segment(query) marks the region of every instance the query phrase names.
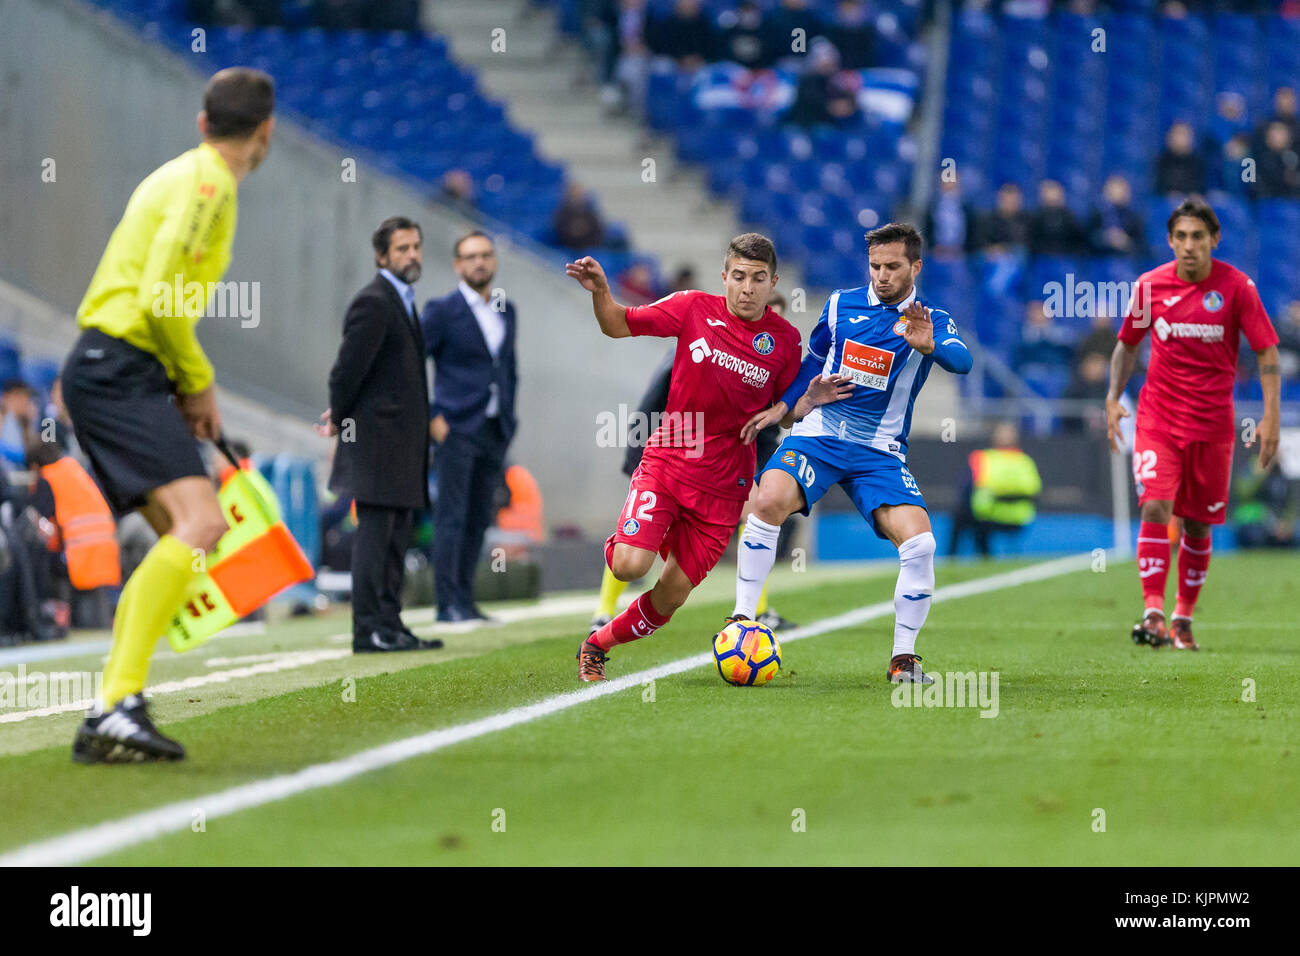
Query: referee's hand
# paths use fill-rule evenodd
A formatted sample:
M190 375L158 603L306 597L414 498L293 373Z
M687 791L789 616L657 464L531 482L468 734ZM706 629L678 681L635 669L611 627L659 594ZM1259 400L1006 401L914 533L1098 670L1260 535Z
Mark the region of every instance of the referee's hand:
M183 393L179 394L179 405L183 416L192 434L199 440L215 441L222 435L222 428L220 414L217 408L215 386L211 385L199 392L190 394Z

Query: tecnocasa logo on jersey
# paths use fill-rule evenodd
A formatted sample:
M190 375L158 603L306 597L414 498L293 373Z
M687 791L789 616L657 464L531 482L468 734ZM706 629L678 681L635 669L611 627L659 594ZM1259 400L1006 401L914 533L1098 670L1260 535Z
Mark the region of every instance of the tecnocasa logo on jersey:
M1225 335L1225 327L1221 324L1199 323L1170 323L1162 316L1157 319L1154 326L1155 333L1161 341L1165 341L1171 337L1176 338L1189 338L1198 339L1205 342L1218 342L1223 340Z
M755 387L764 387L770 378L770 370L766 368L718 349L711 348L702 336L689 344L692 360L698 364L708 359L713 364L721 368L737 372L745 383Z

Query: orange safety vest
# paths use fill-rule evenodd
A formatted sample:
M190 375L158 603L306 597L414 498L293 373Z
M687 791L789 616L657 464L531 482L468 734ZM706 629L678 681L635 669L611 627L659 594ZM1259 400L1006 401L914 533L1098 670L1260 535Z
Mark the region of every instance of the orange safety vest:
M61 531L71 584L78 590L90 590L98 587L121 585L121 566L114 518L103 496L83 467L72 456L65 456L54 463L40 467L41 475L51 486L55 502L55 520Z
M541 542L545 537L543 525L543 504L541 490L534 477L522 465L512 465L505 471L505 480L510 493L510 505L498 511L497 524L502 531L524 532L531 541Z

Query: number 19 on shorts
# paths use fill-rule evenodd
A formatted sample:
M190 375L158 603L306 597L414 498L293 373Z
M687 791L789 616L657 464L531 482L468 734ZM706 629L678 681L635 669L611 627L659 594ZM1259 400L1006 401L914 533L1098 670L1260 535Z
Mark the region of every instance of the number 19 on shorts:
M815 472L813 467L804 454L797 454L798 465L796 471L796 475L799 481L807 488L811 488L815 481Z

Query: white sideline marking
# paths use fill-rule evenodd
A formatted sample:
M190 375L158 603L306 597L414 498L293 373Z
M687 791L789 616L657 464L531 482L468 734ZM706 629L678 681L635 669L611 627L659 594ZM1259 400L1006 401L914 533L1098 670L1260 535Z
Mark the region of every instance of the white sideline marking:
M194 808L201 806L207 819L215 819L337 783L466 741L546 717L596 699L711 663L713 654L706 652L523 706L479 720L421 734L287 774L234 787L207 796L197 796L31 844L0 856L0 866L51 866L79 864L190 827ZM935 590L934 599L943 600L975 595L1050 578L1091 566L1090 554L1059 559ZM780 640L786 643L857 625L893 612L892 600L862 607L788 632Z
M493 623L477 621L453 624L435 622L436 608L421 608L403 612L403 620L409 625L419 625L422 631L433 636L451 633L461 633L525 620L555 617L588 612L595 606L596 598L594 592L589 595L579 595L545 598L526 606L492 610ZM20 647L0 649L0 666L5 666L97 654L107 656L112 644L111 638L88 641L76 641L51 645L25 645ZM227 638L265 634L264 622L239 622L210 637L213 641ZM351 632L328 636L327 641L339 643L351 640ZM160 645L160 652L174 654L169 645ZM625 606L629 599L625 594L620 600L620 606Z
M179 680L152 685L149 689L151 695L172 693L307 666L324 661L338 659L352 655L351 648L287 652L278 656L275 660L265 661L247 666L193 676ZM76 711L83 711L91 707L95 701L89 699L13 713L0 714L0 724L17 722L32 718Z
M209 659L204 663L209 667L236 664L252 664L256 665L149 686L150 695L168 693L291 669L348 656L352 651L343 649L278 652ZM434 635L463 632L523 621L562 616L583 612L591 607L593 598L583 595L543 599L535 604L495 611L493 623L479 621L450 624L421 625L421 630ZM32 718L88 709L94 701L87 699L65 704L0 715L0 724L18 722ZM263 633L264 625L260 621L234 624L213 638ZM404 614L405 621L432 620L435 609L420 609ZM348 632L327 636L327 642L333 644L350 643L352 635ZM69 645L62 649L74 652L61 656L76 656L88 649L88 645ZM99 650L107 651L112 641L105 641ZM620 603L627 604L626 595Z
M0 650L0 666L97 654L107 655L112 645L112 639L82 640L50 644L27 645ZM209 640L217 640L229 638L260 635L265 633L265 623L258 621L241 621L212 636Z

